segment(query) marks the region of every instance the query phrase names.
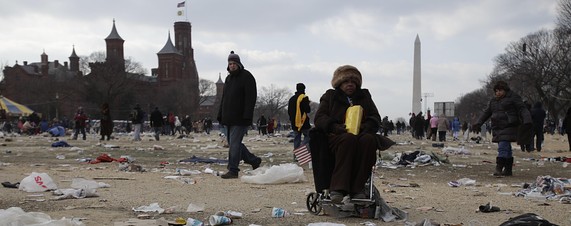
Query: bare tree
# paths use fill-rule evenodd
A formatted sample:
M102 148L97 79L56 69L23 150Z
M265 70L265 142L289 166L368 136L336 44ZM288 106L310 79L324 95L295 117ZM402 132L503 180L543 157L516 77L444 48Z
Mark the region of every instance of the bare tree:
M200 79L199 82L199 105L205 102L209 96L211 97L216 95L216 90L214 82L206 79Z
M558 27L568 32L571 31L571 0L560 0L558 6L558 12L557 23Z
M80 56L79 67L80 71L81 71L86 75L91 73L91 70L90 63L101 62L105 62L106 56L105 52L101 51L97 51L92 53L88 56Z
M255 113L259 116L260 115L265 115L269 118L287 119L287 108L289 99L292 92L286 88L279 88L272 84L271 83L270 87L261 87L258 92L258 96L256 105L255 109Z

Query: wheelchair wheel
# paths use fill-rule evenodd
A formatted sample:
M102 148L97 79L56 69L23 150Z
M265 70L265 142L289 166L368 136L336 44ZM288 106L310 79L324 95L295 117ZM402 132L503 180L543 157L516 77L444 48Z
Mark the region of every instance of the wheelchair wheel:
M313 192L308 195L306 200L306 204L308 211L315 215L317 215L321 212L322 208L320 201L320 194L316 193L317 192Z

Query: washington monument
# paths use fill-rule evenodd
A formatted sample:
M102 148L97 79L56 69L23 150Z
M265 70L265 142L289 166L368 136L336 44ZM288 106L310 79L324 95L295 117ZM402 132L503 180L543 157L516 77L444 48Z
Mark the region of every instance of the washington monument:
M414 55L413 78L413 84L412 107L412 113L418 114L421 110L421 104L422 100L421 93L421 43L418 34L417 35L414 44Z

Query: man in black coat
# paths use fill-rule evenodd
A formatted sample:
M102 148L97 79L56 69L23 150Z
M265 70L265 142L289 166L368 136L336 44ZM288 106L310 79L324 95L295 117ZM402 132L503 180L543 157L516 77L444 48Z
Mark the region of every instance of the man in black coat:
M252 125L253 119L253 113L257 95L256 82L252 74L247 70L243 66L238 55L232 51L228 57L228 65L227 70L229 73L225 80L220 106L217 118L220 124L227 128L227 137L229 148L229 160L227 168L228 172L222 175L221 178L226 179L231 179L238 178L239 164L242 159L246 164L251 164L253 169L258 168L261 163L261 159L250 152L242 142L244 136Z
M502 81L498 81L493 88L495 95L489 102L477 121L472 127L472 131L479 132L482 124L490 117L492 128L492 142L498 143L498 155L496 159L496 169L493 176L512 176L513 154L511 142L518 141L518 129L524 130L530 130L532 125L531 117L529 111L519 95L511 91L506 82ZM522 140L527 140L527 138L519 138Z
M153 129L155 134L155 140L159 142L160 138L159 136L162 130L163 125L164 121L163 120L163 116L161 112L159 111L158 107L155 107L154 111L151 113L150 118L150 125Z
M289 99L288 106L288 113L292 129L294 133L294 150L303 145L307 144L309 141L309 130L311 126L309 122L310 120L308 114L312 111L309 104L310 102L308 98L305 94L305 85L302 83L298 83L296 86L296 93ZM301 138L302 134L304 138L302 142Z
M544 121L546 117L546 113L543 107L541 102L536 102L530 112L533 124L533 134L535 137L535 148L539 153L542 149L542 144L544 140L543 128L544 126ZM529 151L533 151L533 146L534 141L532 136L531 143L530 149L531 147L532 149Z

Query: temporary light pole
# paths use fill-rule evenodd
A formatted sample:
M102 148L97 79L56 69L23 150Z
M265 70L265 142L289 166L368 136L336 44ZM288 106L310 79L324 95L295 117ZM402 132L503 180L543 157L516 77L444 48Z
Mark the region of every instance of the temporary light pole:
M428 97L432 97L435 95L432 93L425 93L421 94L423 95L424 108L424 112L427 112L427 107Z

